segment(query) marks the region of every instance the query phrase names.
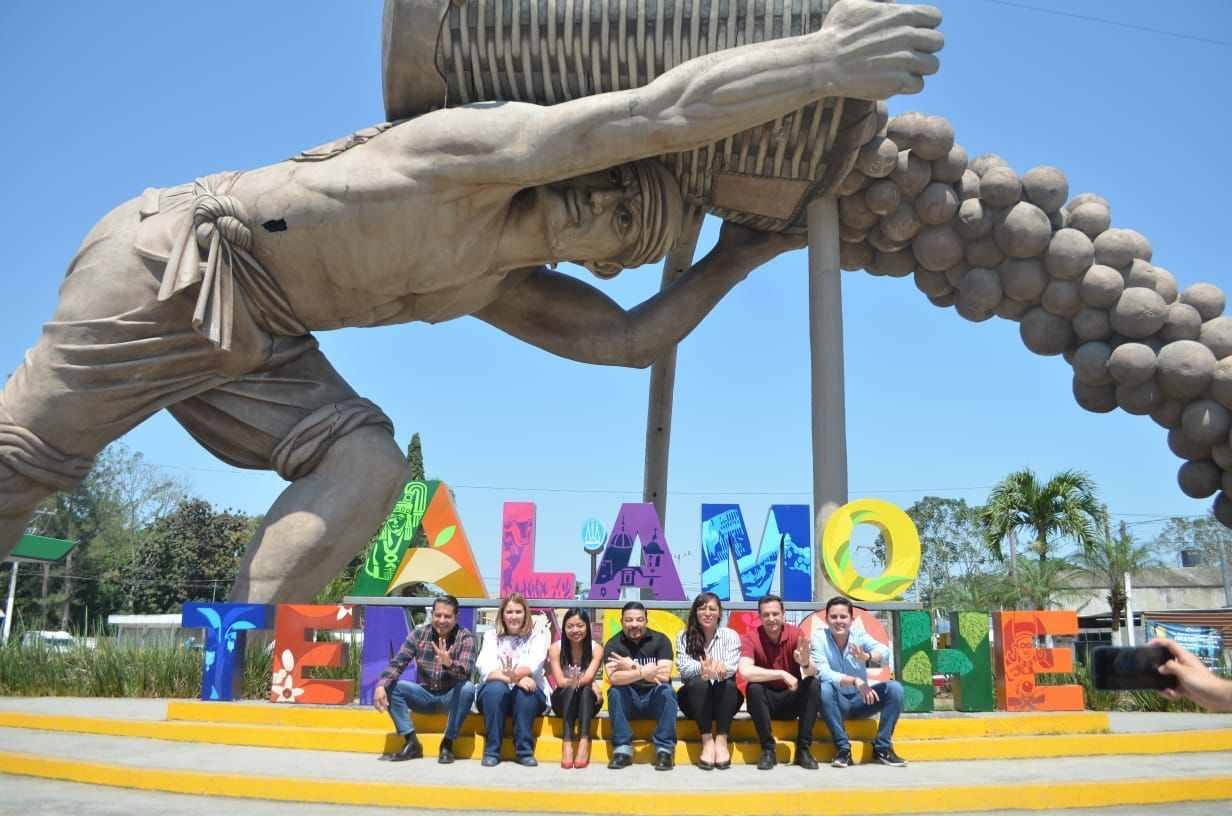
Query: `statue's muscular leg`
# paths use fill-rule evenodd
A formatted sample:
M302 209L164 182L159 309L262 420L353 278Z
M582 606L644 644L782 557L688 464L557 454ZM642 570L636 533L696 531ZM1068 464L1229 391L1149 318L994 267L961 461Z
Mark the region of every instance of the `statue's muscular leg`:
M246 551L231 594L232 600L266 603L283 602L307 602L348 563L380 527L409 475L404 455L386 428L366 425L336 440L314 471L291 484L274 503Z

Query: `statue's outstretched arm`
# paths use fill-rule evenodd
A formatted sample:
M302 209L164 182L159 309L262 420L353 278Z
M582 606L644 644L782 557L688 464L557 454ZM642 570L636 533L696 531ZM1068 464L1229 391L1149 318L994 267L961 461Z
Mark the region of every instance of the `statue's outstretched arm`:
M423 120L441 154L458 159L453 170L480 182L505 182L520 186L532 186L599 170L627 161L699 147L763 123L820 98L834 96L875 99L922 90L924 76L936 72L943 36L936 29L942 15L932 6L899 5L858 0L841 0L829 13L821 29L813 33L725 50L687 61L640 88L594 95L548 107L517 103L484 103L432 113Z
M575 278L540 267L510 276L507 287L499 298L475 316L509 334L559 356L587 363L645 368L691 332L716 304L754 269L784 251L804 246L804 236L767 233L725 222L717 247L665 290L627 311L597 288Z

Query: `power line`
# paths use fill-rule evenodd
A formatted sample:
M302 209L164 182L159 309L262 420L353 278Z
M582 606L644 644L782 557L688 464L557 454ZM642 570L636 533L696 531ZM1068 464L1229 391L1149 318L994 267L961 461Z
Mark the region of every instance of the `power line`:
M500 485L445 482L449 487L456 490L461 489L493 491L571 494L622 495L642 495L642 488L590 488ZM728 489L681 490L673 489L669 493L678 496L740 495L791 496L812 496L812 490L762 490ZM851 492L875 495L927 492L954 492L992 489L990 485L970 486L923 487L868 490L856 490ZM163 468L235 475L235 471L231 469L148 462L152 466Z
M509 486L455 483L449 482L448 487L457 490L464 489L493 491L578 494L639 495L643 492L641 488L633 489L574 488L531 486ZM732 489L682 490L669 489L669 496L708 496L721 495L762 496L812 496L812 490L754 490ZM849 492L876 495L898 493L941 492L953 492L991 489L991 484L978 486L883 489L871 490L854 490Z
M540 486L524 486L460 483L446 482L449 488L456 490L472 490L517 493L634 496L642 496L642 488L595 488ZM812 490L753 490L734 488L713 488L709 489L669 489L669 495L681 497L732 496L812 496ZM853 489L849 491L852 495L876 496L919 493L930 495L949 493L992 490L993 485L975 485L971 486L946 486L879 489ZM1204 515L1172 515L1160 513L1132 512L1124 513L1109 511L1116 518L1131 518L1150 517L1148 521L1167 520L1174 518L1198 519ZM198 467L150 462L152 466L172 469L195 470L236 475L232 469Z
M1131 30L1226 47L1232 45L1232 41L1227 41L1179 32L1171 31L1105 18L1068 11L1040 7L1011 0L984 0L984 2L1047 14L1081 20L1088 22L1095 22Z

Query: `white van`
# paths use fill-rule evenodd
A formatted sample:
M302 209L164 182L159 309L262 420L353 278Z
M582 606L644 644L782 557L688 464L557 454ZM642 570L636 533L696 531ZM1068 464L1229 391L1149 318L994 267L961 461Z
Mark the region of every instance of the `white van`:
M21 639L21 644L28 647L40 645L48 650L61 652L71 650L76 644L76 639L68 632L61 630L39 630L24 632Z

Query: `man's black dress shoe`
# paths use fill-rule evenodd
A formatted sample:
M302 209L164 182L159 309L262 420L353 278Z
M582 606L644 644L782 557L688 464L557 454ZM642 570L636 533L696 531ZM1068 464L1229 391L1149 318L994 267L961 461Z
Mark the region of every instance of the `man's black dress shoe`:
M452 739L442 739L439 752L438 759L438 764L450 764L454 762L456 757L453 751Z
M757 766L757 770L769 770L774 768L777 764L777 759L774 748L763 748Z
M657 751L655 761L653 766L656 771L666 771L671 770L674 766L674 758L671 752L665 751Z
M423 755L423 748L416 736L412 734L406 737L405 743L401 749L393 754L388 756L388 761L394 762L398 762L421 758Z
M608 764L608 769L619 769L629 767L632 763L632 755L625 753L617 753L613 755Z

